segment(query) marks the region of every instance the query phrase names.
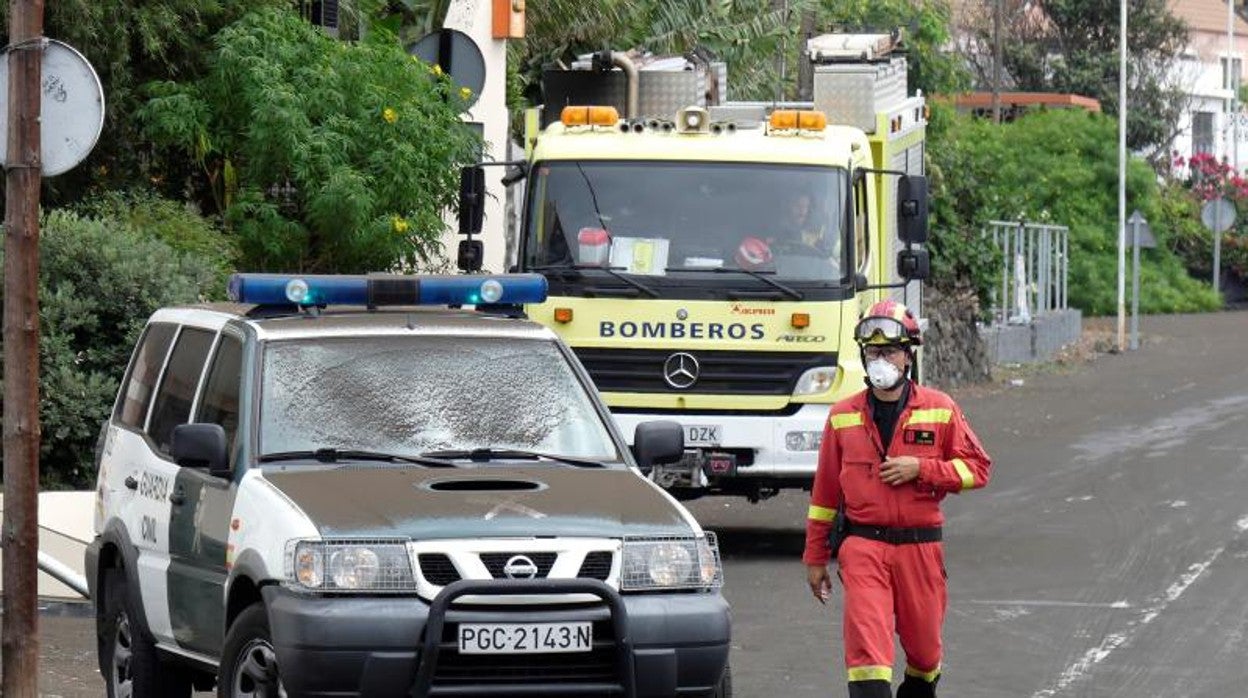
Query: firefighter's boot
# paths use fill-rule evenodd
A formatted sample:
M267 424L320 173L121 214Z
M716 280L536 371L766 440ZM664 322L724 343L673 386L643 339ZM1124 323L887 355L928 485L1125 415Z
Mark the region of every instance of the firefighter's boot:
M929 682L920 677L907 674L898 689L897 698L936 698L936 685L939 680L939 675L933 681Z
M849 698L892 698L891 686L889 681L881 680L866 680L864 681L851 681L848 683L849 691Z

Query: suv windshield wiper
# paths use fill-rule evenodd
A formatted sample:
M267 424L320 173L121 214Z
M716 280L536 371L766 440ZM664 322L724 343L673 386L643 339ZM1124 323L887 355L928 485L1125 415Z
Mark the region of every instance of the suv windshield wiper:
M606 272L615 278L645 293L653 298L658 298L660 294L656 290L649 286L618 272L615 268L598 265L574 264L567 264L563 265L545 265L532 267L532 271L541 272L545 271L572 270L578 271L585 270L598 270Z
M804 299L804 294L762 273L752 270L738 268L718 267L711 267L709 270L713 273L735 273L746 274L762 281L792 298L799 301Z
M593 460L522 450L480 448L468 450L449 450L433 451L422 453L421 457L452 459L467 459L481 462L495 460L524 459L543 459L580 467L605 467L603 463Z
M259 462L271 462L291 460L312 459L325 463L356 460L411 463L429 467L438 467L453 468L457 466L452 462L422 455L412 456L373 451L329 448L269 453L259 456Z

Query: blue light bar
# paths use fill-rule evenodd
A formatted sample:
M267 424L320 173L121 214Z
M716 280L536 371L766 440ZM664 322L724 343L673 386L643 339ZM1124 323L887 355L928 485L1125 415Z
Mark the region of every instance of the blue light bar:
M546 278L538 274L470 275L448 276L388 275L299 275L277 274L233 274L228 282L228 296L233 301L262 305L291 306L352 305L370 307L389 305L515 305L544 302L547 295Z

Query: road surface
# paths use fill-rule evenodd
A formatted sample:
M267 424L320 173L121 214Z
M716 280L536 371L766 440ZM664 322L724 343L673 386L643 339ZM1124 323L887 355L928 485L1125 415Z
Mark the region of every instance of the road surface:
M955 392L997 466L990 488L947 500L946 556L951 590L941 695L960 698L1139 697L1223 698L1248 695L1248 436L1248 363L1244 359L1248 312L1142 318L1140 351L1026 374L1023 385ZM734 618L733 668L737 697L808 698L844 695L837 596L824 608L809 597L800 560L807 496L791 492L759 505L713 497L689 504L701 521L720 536ZM90 618L42 616L42 695L75 698L102 695Z

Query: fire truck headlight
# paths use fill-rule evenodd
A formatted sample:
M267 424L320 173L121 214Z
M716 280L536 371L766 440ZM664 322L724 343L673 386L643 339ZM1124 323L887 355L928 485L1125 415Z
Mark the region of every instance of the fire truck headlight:
M785 434L785 446L786 450L794 452L805 452L818 451L821 445L822 437L822 431L792 431Z
M793 396L805 396L818 395L829 391L836 381L838 370L835 366L812 368L803 373L797 382L793 392Z

